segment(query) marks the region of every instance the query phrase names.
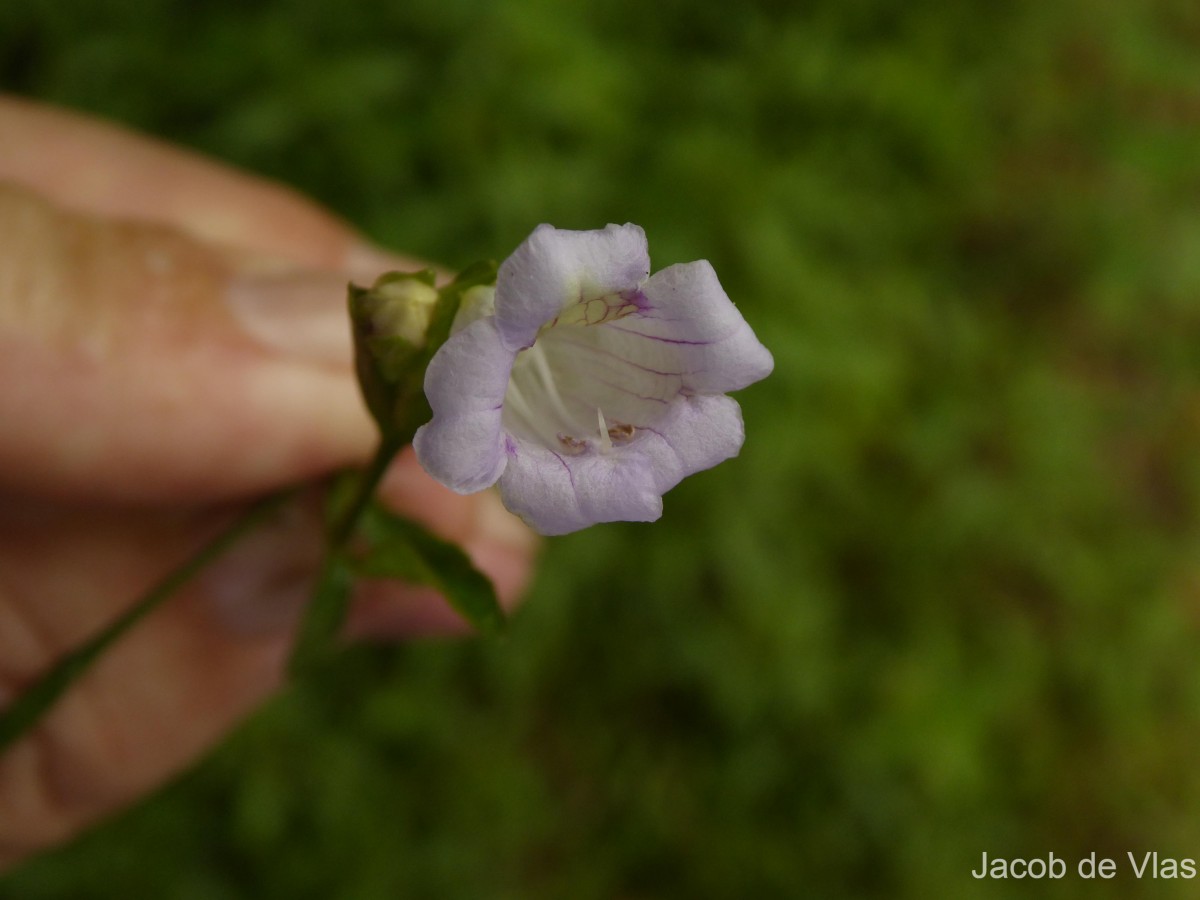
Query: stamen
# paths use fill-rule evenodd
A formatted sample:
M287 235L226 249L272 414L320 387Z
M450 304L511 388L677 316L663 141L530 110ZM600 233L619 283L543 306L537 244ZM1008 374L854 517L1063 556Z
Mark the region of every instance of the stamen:
M524 394L519 385L518 379L512 379L509 384L504 403L504 414L511 417L513 421L518 422L531 436L535 436L543 443L548 443L554 433L552 424L537 416L532 405Z
M607 454L612 451L613 445L605 419L601 410L597 407L597 414L599 429L602 452Z
M607 429L607 433L612 442L618 444L628 443L634 436L636 429L634 425L623 423L616 423Z
M526 352L532 354L532 361L549 398L557 413L563 422L571 422L572 418L565 405L558 391L553 374L550 369L544 349L539 347L536 344Z
M560 444L564 452L573 456L583 454L588 448L590 443L586 440L578 439L568 435L559 433L557 437Z

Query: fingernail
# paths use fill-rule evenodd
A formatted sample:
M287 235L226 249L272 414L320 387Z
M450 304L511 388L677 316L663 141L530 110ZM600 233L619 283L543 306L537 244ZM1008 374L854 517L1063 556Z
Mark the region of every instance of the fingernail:
M327 365L349 365L352 359L352 347L346 304L347 285L351 279L347 274L316 272L279 274L248 273L235 276L228 285L227 301L234 318L245 333L262 347L292 358Z
M357 244L348 251L346 259L347 270L356 281L365 285L373 284L380 275L391 271L414 272L433 267L438 273L440 282L448 276L443 271L427 262L412 258L395 254L370 244Z
M209 568L198 580L200 591L217 621L234 634L243 637L259 637L289 632L295 625L311 594L323 548L319 523L312 510L293 503L279 512L273 519L245 538Z

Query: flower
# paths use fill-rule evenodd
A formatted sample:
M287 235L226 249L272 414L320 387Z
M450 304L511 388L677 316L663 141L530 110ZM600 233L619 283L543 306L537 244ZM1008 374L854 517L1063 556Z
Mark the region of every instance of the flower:
M640 226L628 224L589 231L571 231L540 225L499 268L494 290L476 289L465 299L449 338L432 358L423 383L434 417L416 433L414 444L419 461L434 478L459 493L472 493L498 483L504 504L543 535L564 534L607 520L654 521L662 515L662 495L688 475L737 455L745 438L740 408L726 393L754 383L772 372L773 360L727 296L707 260L674 265L651 276L646 238Z

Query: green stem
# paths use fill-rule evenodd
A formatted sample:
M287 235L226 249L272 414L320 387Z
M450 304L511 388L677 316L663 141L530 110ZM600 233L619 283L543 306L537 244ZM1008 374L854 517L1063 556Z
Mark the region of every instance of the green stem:
M351 500L330 529L328 540L328 550L331 555L339 553L351 535L358 520L373 496L390 464L403 444L383 439L380 443L368 467L364 470Z
M4 750L38 721L68 687L84 673L101 654L144 617L160 606L201 570L224 553L243 536L282 504L294 492L286 490L268 496L254 504L241 516L141 597L122 615L87 642L60 659L55 666L0 713L0 753Z
M289 674L294 678L301 676L324 657L333 646L343 627L349 606L349 595L352 584L343 556L343 550L388 468L403 443L384 438L381 442L371 462L358 480L354 495L329 530L326 558L312 601L308 604L299 628L289 663Z

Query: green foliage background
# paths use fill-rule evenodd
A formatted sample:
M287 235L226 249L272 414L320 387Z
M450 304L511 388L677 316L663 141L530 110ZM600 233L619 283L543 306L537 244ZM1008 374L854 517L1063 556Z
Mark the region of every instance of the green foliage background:
M0 85L103 115L298 186L392 246L455 266L508 253L537 222L580 228L633 220L646 227L656 267L705 256L778 361L775 376L741 395L750 436L741 457L672 491L659 525L608 525L550 543L534 590L505 642L424 643L348 656L325 680L280 698L194 771L138 808L0 882L4 898L697 898L1069 896L1191 896L1195 883L1136 883L1124 852L1200 858L1199 518L1200 480L1200 7L1188 0L1097 3L1093 0L826 0L804 3L596 2L28 0L0 5ZM978 884L968 876L983 850L1001 856L1118 856L1123 872L1113 883Z

